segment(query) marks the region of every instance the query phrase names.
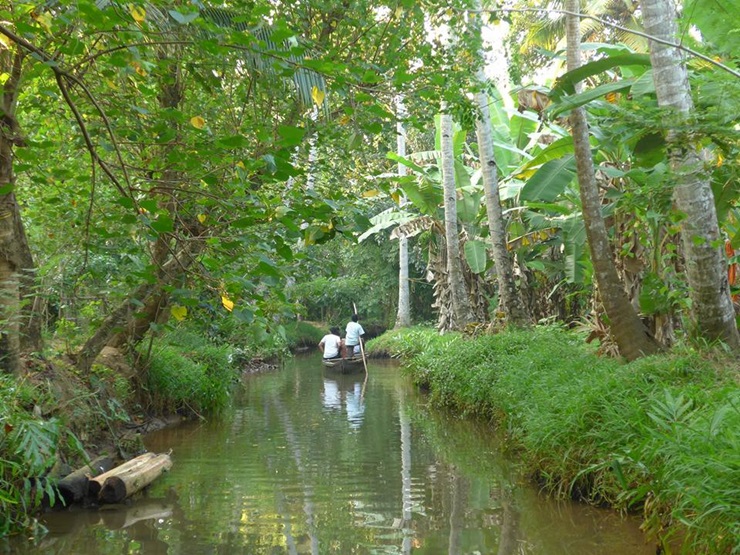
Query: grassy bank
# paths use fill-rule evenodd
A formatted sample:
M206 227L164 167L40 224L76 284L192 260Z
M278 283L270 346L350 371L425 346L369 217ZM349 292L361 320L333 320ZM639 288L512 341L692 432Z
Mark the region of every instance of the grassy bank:
M737 363L686 350L644 359L629 364L598 357L582 338L556 328L539 328L532 331L506 333L469 338L453 334L441 336L432 330L416 329L391 332L367 344L369 350L404 357L407 370L419 386L428 389L433 403L491 420L504 429L529 472L552 494L643 512L646 530L667 548L671 539L682 535L687 553L740 553L740 393Z

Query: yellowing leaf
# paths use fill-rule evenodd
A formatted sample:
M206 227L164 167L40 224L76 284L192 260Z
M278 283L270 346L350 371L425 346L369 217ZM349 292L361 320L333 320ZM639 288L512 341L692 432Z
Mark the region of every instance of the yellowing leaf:
M0 73L0 85L4 85L10 77L10 74L6 72L2 72L4 73Z
M722 166L724 162L724 158L720 152L717 157L717 162L716 166L719 167L721 167Z
M45 13L33 15L34 19L50 34L51 30L52 17L50 13L46 12Z
M135 68L136 73L140 75L141 76L145 76L147 75L146 71L138 62L134 61L131 65Z
M191 118L190 123L197 129L203 129L205 126L205 120L200 116L195 116Z
M110 88L116 90L118 89L118 87L112 80L108 79L106 79L105 82L108 86Z
M0 45L5 46L3 47L8 48L11 46L12 42L8 37L4 35L0 35Z
M229 299L224 295L222 295L221 298L222 304L226 310L230 312L233 310L234 306L234 302Z
M238 161L240 162L237 162L236 166L243 170L246 169L245 164L244 165L243 161Z
M187 314L187 308L183 306L177 305L173 305L170 309L171 315L178 321L182 321L186 318Z
M401 196L399 192L395 191L391 193L391 197L395 203L400 205L401 200Z
M375 197L379 195L379 191L377 190L370 190L363 192L361 196L364 198L370 198Z
M130 14L137 23L140 23L144 21L146 16L146 10L142 7L131 4L130 3L129 8Z
M204 223L207 217L205 214L198 214L197 217L198 221L202 224Z
M314 102L317 106L321 106L325 98L325 93L318 88L317 86L313 86L311 96Z
M339 123L342 125L345 125L349 123L350 122L350 118L349 116L345 114L339 119Z

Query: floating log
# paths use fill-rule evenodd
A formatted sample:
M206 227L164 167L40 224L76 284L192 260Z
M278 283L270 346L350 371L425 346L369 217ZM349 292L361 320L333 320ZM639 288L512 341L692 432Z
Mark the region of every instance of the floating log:
M172 467L172 462L168 454L160 454L148 459L145 463L131 466L119 472L114 469L108 473L113 473L106 478L99 493L98 498L101 503L118 503L142 489Z
M145 464L156 456L156 453L147 452L101 474L90 479L88 483L88 495L90 498L97 499L105 481L108 477L127 470L131 468L135 468Z
M113 468L114 464L112 459L106 456L102 456L95 459L88 464L72 472L57 482L57 487L60 497L63 501L65 506L81 501L88 493L90 478L101 474Z

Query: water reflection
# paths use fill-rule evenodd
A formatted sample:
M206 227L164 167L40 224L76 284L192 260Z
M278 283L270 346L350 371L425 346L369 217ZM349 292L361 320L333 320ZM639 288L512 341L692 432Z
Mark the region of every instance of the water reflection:
M323 383L322 402L324 407L330 410L344 411L350 427L352 430L356 430L362 425L365 409L365 404L363 390L363 378L357 378L350 376L345 376L339 375L335 377L323 377Z
M52 513L45 517L50 533L36 543L16 541L0 546L0 552L23 554L104 554L111 553L186 554L237 553L264 554L484 554L611 555L651 553L634 522L621 520L615 514L579 505L554 503L523 484L514 464L501 455L499 444L489 428L429 409L393 366L371 364L367 385L363 374L329 376L317 369L317 360L312 359L289 366L281 372L246 379L239 402L223 418L164 430L146 438L151 451L173 450L174 469L128 506Z

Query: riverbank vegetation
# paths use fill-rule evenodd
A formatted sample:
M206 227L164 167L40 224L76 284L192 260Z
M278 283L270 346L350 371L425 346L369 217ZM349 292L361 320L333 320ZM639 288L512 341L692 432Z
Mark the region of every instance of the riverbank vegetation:
M686 348L628 363L597 355L594 348L584 343L584 336L555 327L544 327L531 330L469 337L456 333L441 335L430 329L416 328L390 332L368 344L370 353L387 353L403 358L405 369L417 385L429 391L431 403L490 421L500 429L520 458L522 467L551 494L642 513L646 531L665 547L680 539L687 553L732 553L740 549L740 490L736 479L740 462L740 369L735 358L721 351Z

